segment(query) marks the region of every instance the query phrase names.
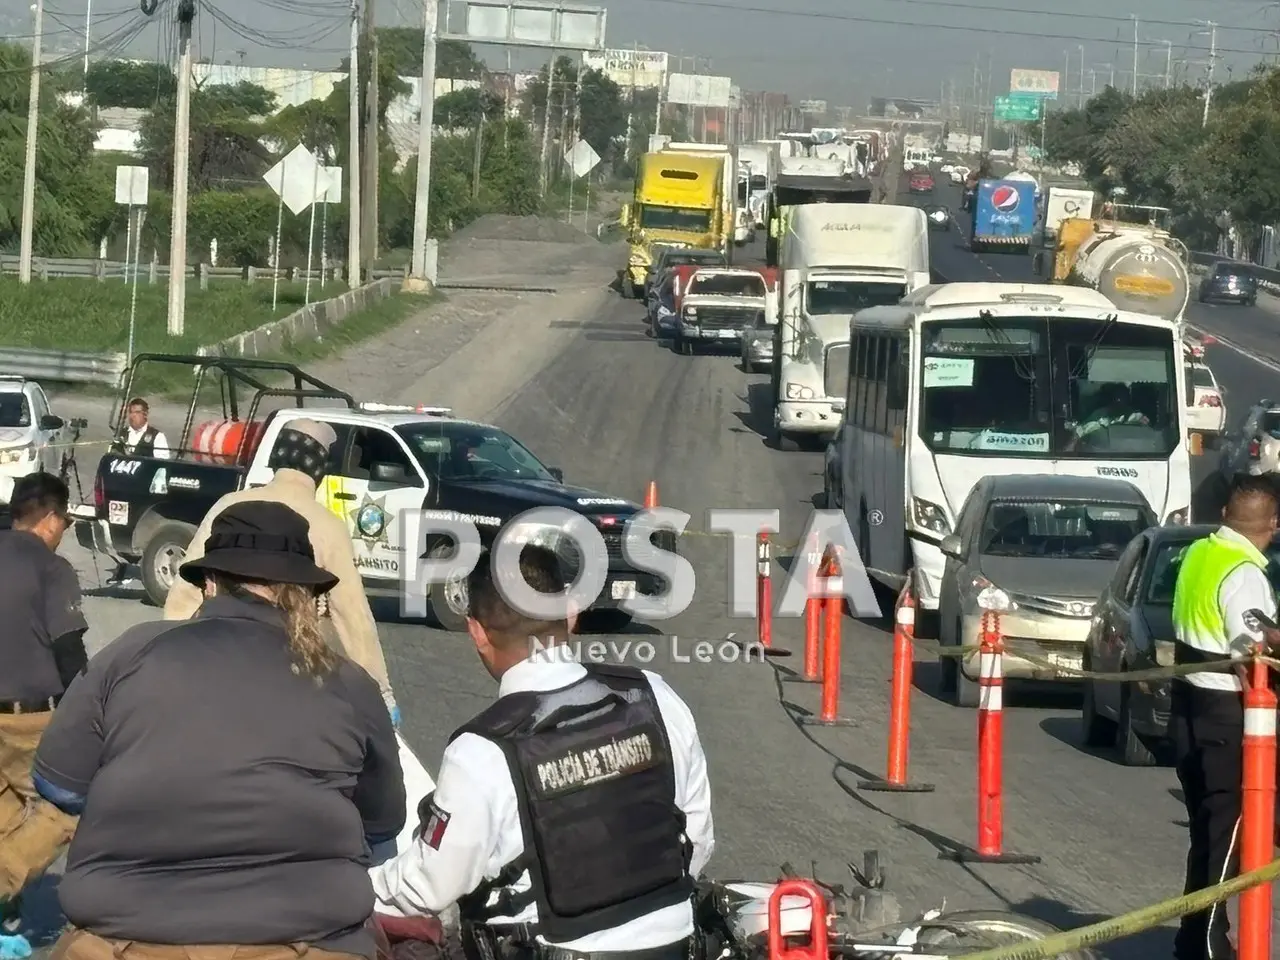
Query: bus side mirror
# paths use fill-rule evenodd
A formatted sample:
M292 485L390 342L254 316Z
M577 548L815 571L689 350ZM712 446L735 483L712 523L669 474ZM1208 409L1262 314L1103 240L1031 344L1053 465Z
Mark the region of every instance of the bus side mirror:
M1034 254L1032 262L1033 270L1037 275L1043 276L1045 264L1045 253L1042 251Z
M907 409L907 386L906 365L899 363L894 366L889 379L887 395L887 405L889 410L900 411Z

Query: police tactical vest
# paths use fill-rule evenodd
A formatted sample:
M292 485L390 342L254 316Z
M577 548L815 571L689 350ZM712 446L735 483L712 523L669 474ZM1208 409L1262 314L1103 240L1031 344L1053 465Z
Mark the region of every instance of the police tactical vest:
M127 433L116 445L119 452L136 457L154 457L154 442L158 432L154 427L148 426L133 449L129 451L127 440Z
M494 917L513 917L532 902L538 906L537 934L556 944L618 926L662 908L691 900L694 885L687 871L691 849L685 835L685 817L675 803L674 767L670 745L653 690L641 670L617 666L590 665L584 678L561 689L507 695L450 737L473 733L499 745L505 755L516 791L525 851L493 879L458 901L463 921L482 924ZM509 888L527 869L532 889L518 894ZM487 906L492 892L500 891L494 906Z

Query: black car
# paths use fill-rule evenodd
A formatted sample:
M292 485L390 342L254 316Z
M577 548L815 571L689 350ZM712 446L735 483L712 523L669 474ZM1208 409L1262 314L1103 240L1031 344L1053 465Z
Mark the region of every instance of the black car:
M950 231L952 223L952 218L949 210L945 205L932 204L922 208L928 219L929 230Z
M662 246L660 252L656 252L646 275L644 295L647 301L653 284L671 267L689 264L703 266L723 266L727 264L724 254L717 250L700 248Z
M1172 615L1174 592L1183 552L1189 545L1218 529L1215 525L1168 525L1149 528L1129 543L1119 559L1113 578L1095 605L1093 623L1085 647L1082 670L1098 672L1125 673L1172 665L1174 633ZM1115 748L1125 765L1154 765L1169 749L1168 737L1170 680L1123 684L1085 680L1082 708L1082 735L1086 746ZM1273 586L1280 585L1280 543L1273 545L1269 575Z
M1198 298L1201 303L1230 302L1251 306L1255 304L1258 296L1258 280L1252 265L1234 261L1221 261L1213 265L1209 274L1202 279L1199 288Z

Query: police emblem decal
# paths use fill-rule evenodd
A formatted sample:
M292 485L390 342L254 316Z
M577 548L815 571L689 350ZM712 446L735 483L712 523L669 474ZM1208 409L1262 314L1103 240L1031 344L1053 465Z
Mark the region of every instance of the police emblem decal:
M388 530L391 518L385 507L385 497L374 499L366 493L360 505L347 512L352 523L354 536L363 541L370 550L377 545L389 545Z

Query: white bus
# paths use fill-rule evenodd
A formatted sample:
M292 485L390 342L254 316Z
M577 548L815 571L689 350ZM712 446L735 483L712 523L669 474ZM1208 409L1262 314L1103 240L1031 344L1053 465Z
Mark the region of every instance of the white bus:
M775 330L773 380L775 446L782 448L793 442L821 449L839 429L848 366L849 322L855 311L876 305L897 303L904 295L930 283L928 224L923 210L917 207L861 203L814 203L791 207L779 251L779 320Z
M853 319L841 453L841 503L868 571L887 586L900 587L910 571L919 608L936 612L944 560L938 544L955 529L957 517L976 482L984 476L1032 473L1116 477L1135 484L1164 523L1187 523L1191 499L1190 459L1186 443L1184 359L1179 324L1156 316L1120 311L1100 293L1086 288L995 283L956 283L924 287L894 306L865 309Z
M904 169L909 172L913 168L919 166L928 167L932 161L933 151L925 146L910 145L904 148Z

